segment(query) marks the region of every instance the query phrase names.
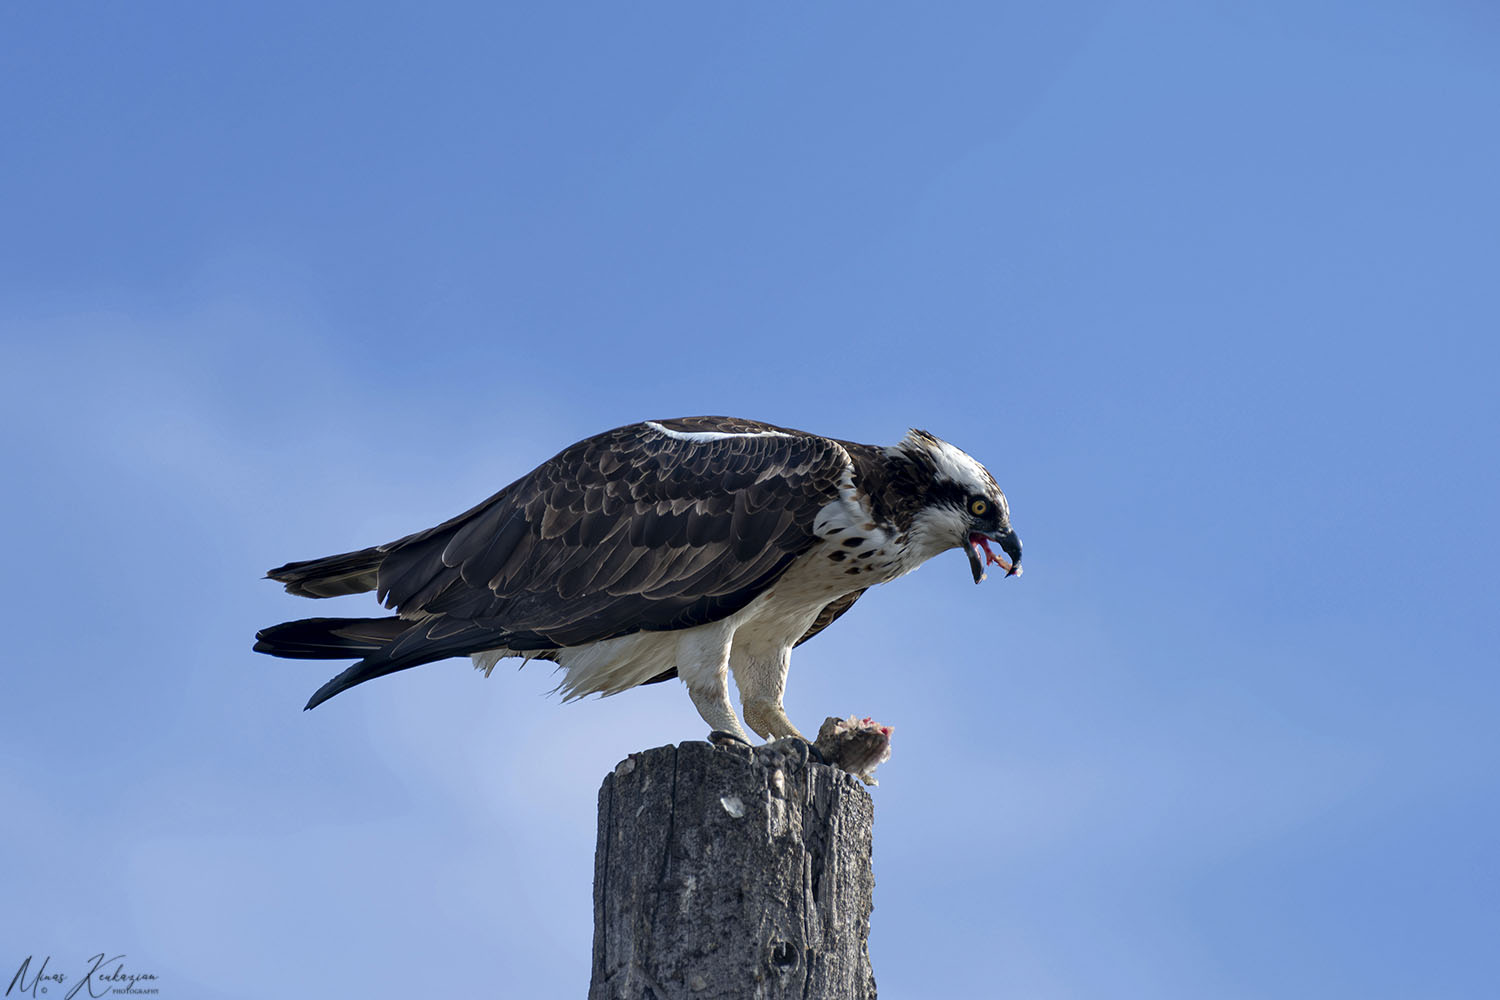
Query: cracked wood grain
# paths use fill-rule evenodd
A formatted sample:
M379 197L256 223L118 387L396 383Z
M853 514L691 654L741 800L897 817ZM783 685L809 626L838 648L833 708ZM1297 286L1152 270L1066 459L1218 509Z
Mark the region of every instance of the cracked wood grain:
M873 895L871 860L873 802L858 780L842 770L808 761L804 743L788 740L755 748L691 742L632 754L605 778L599 794L599 822L594 890L595 924L590 1000L871 1000L877 995L866 946Z

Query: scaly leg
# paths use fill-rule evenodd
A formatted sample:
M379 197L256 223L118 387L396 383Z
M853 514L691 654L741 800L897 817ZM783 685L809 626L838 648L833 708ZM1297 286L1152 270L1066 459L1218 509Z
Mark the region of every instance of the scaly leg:
M796 737L810 743L787 717L782 704L789 665L789 651L760 648L752 650L737 650L732 661L735 679L740 693L746 723L759 735L768 740L784 737Z
M698 690L689 685L689 693L702 718L707 722L711 730L721 730L740 738L747 744L751 742L741 725L728 696L727 684L716 690Z
M722 730L750 742L733 708L728 691L728 662L730 633L712 629L705 632L693 630L679 642L677 654L678 673L688 688L689 694L700 715L712 730Z

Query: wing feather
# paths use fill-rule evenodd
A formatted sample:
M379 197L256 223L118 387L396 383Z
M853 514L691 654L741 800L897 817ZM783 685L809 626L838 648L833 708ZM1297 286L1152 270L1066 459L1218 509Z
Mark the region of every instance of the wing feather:
M809 629L794 645L801 645L821 632L850 609L854 604L865 592L866 588L846 595L832 602L823 608Z
M713 621L742 608L814 543L812 528L817 511L834 498L850 458L838 442L801 432L726 418L691 418L658 422L669 434L639 424L617 429L576 444L472 510L444 524L388 545L378 573L378 595L405 619L443 618L402 638L407 645L430 642L451 650L472 633L473 641L495 645L499 635L510 648L557 648L645 630L676 628Z
M486 586L511 558L530 531L530 527L519 511L497 508L497 513L504 515L484 519L493 532L486 538L478 533L466 541L462 547L457 545L457 539L444 548L444 566L458 569L462 583L474 587ZM466 549L474 553L466 558L462 554Z

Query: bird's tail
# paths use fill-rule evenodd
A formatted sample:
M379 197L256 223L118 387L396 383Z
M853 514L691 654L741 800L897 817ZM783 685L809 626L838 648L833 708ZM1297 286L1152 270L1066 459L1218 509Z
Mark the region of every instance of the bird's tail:
M311 560L289 563L268 572L266 577L283 583L287 592L301 596L319 598L366 592L377 587L377 573L386 553L379 546L365 549ZM333 619L312 619L309 621L337 621Z
M477 650L502 646L506 638L503 633L466 621L453 622L440 620L413 621L393 616L384 618L312 618L278 624L258 631L253 650L280 657L304 659L343 659L357 656L363 658L324 684L313 695L305 708L311 709L339 693L358 684L405 669Z
M256 635L255 651L286 658L311 659L342 659L367 656L380 651L397 639L411 626L411 622L393 616L382 618L312 618L278 624L261 630Z
M360 661L327 682L313 694L305 708L310 709L343 691L362 682L429 661L423 657L391 658L392 647L411 629L413 623L392 616L385 618L314 618L288 622L266 628L257 633L253 650L280 657L304 659L341 659L363 657Z

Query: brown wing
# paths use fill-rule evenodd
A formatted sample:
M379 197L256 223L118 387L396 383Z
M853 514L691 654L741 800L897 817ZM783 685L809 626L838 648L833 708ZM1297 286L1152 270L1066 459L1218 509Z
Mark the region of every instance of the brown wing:
M841 597L825 606L814 621L809 629L793 646L799 646L814 637L849 610L868 588L864 588Z
M503 645L515 650L561 648L644 630L676 629L717 620L743 608L816 541L811 530L817 511L834 497L849 459L839 444L817 436L729 418L693 418L656 422L676 435L638 423L577 443L466 514L437 527L386 546L376 577L379 597L403 617L425 623L394 645L434 654L430 642L457 652Z

